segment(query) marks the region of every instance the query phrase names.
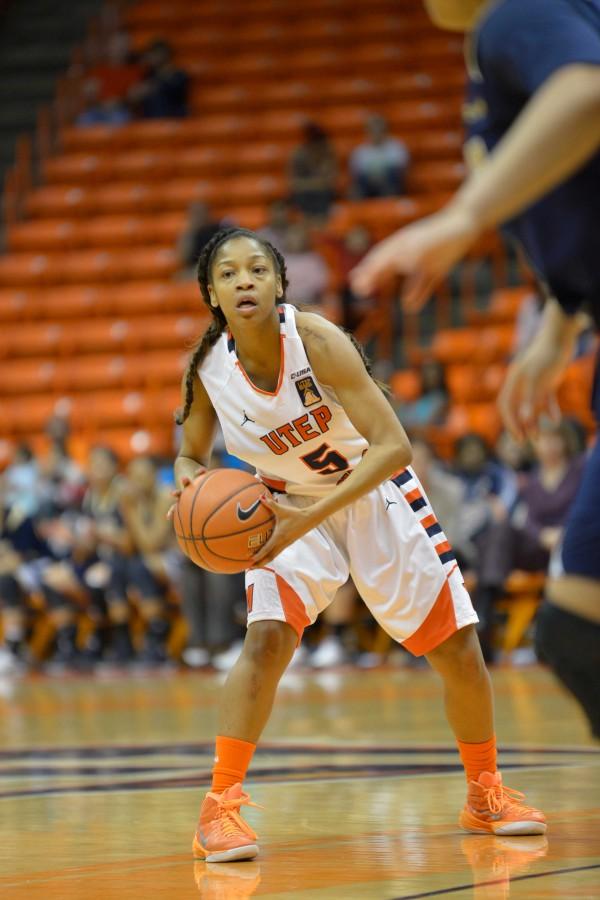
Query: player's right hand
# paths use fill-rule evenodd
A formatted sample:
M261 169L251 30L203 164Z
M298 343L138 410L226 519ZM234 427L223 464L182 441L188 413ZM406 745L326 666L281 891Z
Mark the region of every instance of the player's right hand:
M206 468L201 466L194 472L192 477L184 476L181 479L181 483L182 487L179 489L175 489L169 493L175 498L175 502L170 507L166 515L167 519L171 520L173 516L182 491L198 477L206 472Z
M402 292L403 307L414 312L419 311L430 296L439 282L446 276L454 264L461 259L479 235L480 229L473 214L456 203L452 203L438 212L399 230L375 246L354 269L350 275L352 289L361 296L372 294L385 278L395 274L406 276Z

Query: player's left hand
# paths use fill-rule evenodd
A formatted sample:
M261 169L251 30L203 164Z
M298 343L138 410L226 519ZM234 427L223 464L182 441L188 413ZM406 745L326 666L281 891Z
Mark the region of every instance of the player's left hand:
M437 213L401 229L374 247L350 274L351 288L361 296L372 294L383 280L394 274L406 276L402 291L402 302L405 309L416 312L420 310L432 293L436 286L472 245L480 233L480 229L470 211L457 204L451 204Z
M270 497L263 497L261 501L275 516L276 520L273 532L268 540L252 559L252 566L264 566L270 562L289 545L293 543L314 527L314 522L310 519L308 514L310 508L304 509L281 505Z

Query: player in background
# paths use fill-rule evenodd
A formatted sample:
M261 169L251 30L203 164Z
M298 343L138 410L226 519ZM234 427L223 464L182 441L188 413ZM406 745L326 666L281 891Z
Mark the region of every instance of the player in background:
M319 316L299 311L285 302L286 274L284 258L267 242L243 229L226 229L209 242L198 262L198 276L202 295L212 315L211 324L192 355L183 383L183 441L174 469L179 492L209 459L217 416L229 451L255 467L262 480L277 492L277 499L263 500L276 516L275 529L247 572L248 628L241 656L229 674L221 698L212 787L203 802L194 842L194 854L213 863L254 857L258 851L255 834L239 815L240 806L250 801L241 786L258 741L271 712L277 686L307 625L313 623L351 573L365 603L385 630L415 655L424 655L443 680L447 717L456 737L468 782L468 797L459 822L468 832L504 834L543 834L547 828L542 812L524 805L521 796L504 787L497 769L491 685L474 627L477 619L451 548L412 469L408 438L357 347L342 331Z
M499 225L519 240L549 296L539 331L530 345L510 366L498 403L506 424L519 439L534 431L541 413L559 414L553 391L570 359L585 309L600 323L600 0L503 0L489 4L476 0L424 0L433 21L441 27L467 31L466 58L472 87L466 156L485 149L487 154L444 209L395 233L372 250L353 273L353 287L359 294L374 292L382 277L394 272L406 275L402 299L407 309L418 310L444 276L486 229ZM567 524L560 561L551 570L545 602L538 617L537 650L582 704L595 735L600 737L600 443L596 442ZM600 385L597 373L593 402L596 418L600 418Z

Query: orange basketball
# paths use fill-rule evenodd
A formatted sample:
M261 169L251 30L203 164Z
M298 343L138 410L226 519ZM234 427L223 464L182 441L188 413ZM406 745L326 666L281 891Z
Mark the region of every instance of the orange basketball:
M236 573L248 568L254 554L267 541L273 530L275 517L260 501L261 497L269 493L268 489L252 475L242 470L220 468L203 473L182 491L174 513L173 520L176 535L180 548L195 564L212 572L225 573Z

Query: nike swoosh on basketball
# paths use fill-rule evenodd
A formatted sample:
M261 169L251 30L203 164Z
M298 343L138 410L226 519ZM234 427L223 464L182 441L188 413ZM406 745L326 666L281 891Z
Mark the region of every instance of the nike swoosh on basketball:
M255 501L251 506L245 509L241 507L240 503L238 501L237 508L237 515L240 520L244 521L250 518L254 513L260 505L261 501L260 499Z

